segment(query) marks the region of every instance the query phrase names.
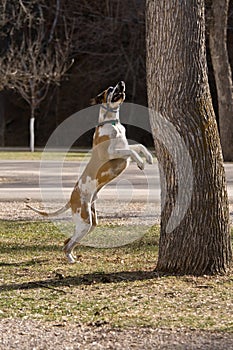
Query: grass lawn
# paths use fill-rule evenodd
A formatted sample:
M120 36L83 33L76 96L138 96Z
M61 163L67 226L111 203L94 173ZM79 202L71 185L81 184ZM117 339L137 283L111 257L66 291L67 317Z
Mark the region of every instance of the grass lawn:
M61 250L65 238L51 222L45 222L0 221L1 242L0 249L1 256L0 263L1 270L0 279L0 318L10 317L31 318L46 321L54 321L59 323L69 321L87 325L95 325L108 324L113 327L143 326L198 329L216 331L233 331L232 314L233 307L232 290L233 274L212 277L174 276L160 276L153 272L156 262L158 248L159 228L150 229L143 238L131 244L119 248L99 249L81 246L76 251L79 261L73 265L66 263ZM99 226L96 230L96 235L99 236L103 227ZM116 235L119 229L115 226Z
M42 156L49 160L55 160L60 159L65 156L65 160L68 161L77 161L82 160L86 157L90 157L90 153L86 152L68 152L67 154L64 152L47 152L37 151L33 152L15 151L0 151L0 160L33 160L40 161Z

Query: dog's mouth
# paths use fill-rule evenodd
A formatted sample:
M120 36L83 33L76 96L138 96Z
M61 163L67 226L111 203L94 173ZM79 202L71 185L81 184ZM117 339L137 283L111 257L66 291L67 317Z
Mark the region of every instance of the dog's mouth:
M118 101L121 100L122 100L122 103L125 98L125 83L122 81L120 81L116 86L112 97L111 102L113 102L113 103Z
M113 95L111 103L112 102L116 102L121 99L124 99L125 97L125 93L123 92L118 92L118 93Z

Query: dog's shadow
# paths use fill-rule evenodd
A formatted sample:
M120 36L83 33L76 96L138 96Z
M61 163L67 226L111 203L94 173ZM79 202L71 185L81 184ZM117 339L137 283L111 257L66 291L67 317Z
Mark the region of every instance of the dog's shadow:
M89 285L101 283L111 283L130 282L147 280L156 279L161 276L157 272L153 271L144 271L141 270L137 271L126 271L110 273L101 273L97 272L85 274L78 276L69 276L65 277L61 274L57 273L54 278L49 278L51 279L33 281L22 283L4 284L0 285L0 292L18 290L29 290L43 288L47 288L58 292L65 293L72 293L72 287L85 285ZM69 287L69 289L63 290L62 287Z

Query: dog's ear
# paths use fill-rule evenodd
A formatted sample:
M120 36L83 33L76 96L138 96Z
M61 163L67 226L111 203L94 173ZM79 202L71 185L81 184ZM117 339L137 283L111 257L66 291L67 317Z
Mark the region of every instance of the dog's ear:
M91 99L90 100L90 105L94 105L97 104L96 99L97 98L93 98Z
M104 103L106 102L105 100L106 94L106 90L105 90L99 94L95 97L90 100L90 104L92 105Z

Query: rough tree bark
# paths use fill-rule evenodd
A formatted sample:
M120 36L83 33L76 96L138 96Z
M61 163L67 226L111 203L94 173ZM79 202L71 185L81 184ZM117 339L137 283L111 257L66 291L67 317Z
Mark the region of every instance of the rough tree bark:
M209 27L209 43L213 68L214 72L218 99L219 123L220 135L224 159L226 161L233 161L233 97L232 74L228 57L227 42L227 26L228 16L229 0L212 0L211 15Z
M5 145L5 119L4 96L2 92L0 94L0 147L4 147Z
M162 212L161 213L161 229L157 270L167 273L200 275L226 272L232 258L229 229L229 210L223 161L219 137L208 85L206 64L205 39L204 0L163 0L159 1L147 0L146 16L147 20L147 66L148 100L151 111L151 124L160 171Z

